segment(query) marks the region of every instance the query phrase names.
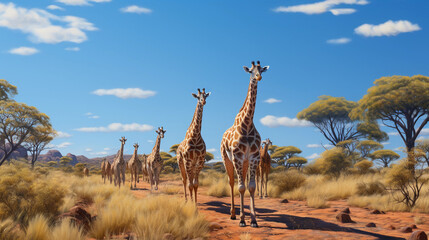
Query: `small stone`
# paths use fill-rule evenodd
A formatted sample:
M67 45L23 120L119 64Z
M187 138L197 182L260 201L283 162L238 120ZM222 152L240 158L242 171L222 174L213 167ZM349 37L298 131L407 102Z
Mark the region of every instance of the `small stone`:
M381 214L387 214L383 211L381 211Z
M397 228L392 225L390 225L386 228L393 230L394 230L396 229Z
M403 227L399 229L399 232L406 233L411 233L412 232L412 228L408 227Z
M211 231L213 231L218 229L222 229L222 227L219 223L215 222L211 222L209 225L210 232Z
M344 213L350 214L350 209L348 207L343 209L340 211Z
M427 235L424 231L420 230L416 231L414 231L408 239L409 240L426 240L428 239Z
M166 233L164 234L162 239L165 240L174 240L175 238L173 234L169 233Z
M382 213L378 210L373 210L369 213L374 214L380 214Z
M417 229L417 226L414 224L413 224L408 227L411 227L413 229Z
M376 227L376 224L371 222L367 224L366 223L366 227Z
M290 202L286 199L284 199L279 202L283 203L288 203Z
M354 221L352 221L350 215L343 212L340 212L336 217L337 221L341 222L342 223L354 223Z

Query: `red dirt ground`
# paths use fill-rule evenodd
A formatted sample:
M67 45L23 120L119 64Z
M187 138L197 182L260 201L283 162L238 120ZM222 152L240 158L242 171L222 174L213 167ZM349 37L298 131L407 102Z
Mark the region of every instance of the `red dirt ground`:
M246 227L239 227L239 196L235 197L237 220L230 220L230 197L225 197L219 198L206 195L206 188L200 187L198 195L198 208L206 217L208 221L220 223L222 229L215 230L210 233L210 239L239 239L246 234L252 238L242 238L246 239L342 239L408 239L411 233L402 233L397 230L401 227L407 227L415 224L414 217L417 216L424 220L424 224L417 224L417 229L412 230L422 230L429 233L429 214L425 214L404 212L388 212L385 214L370 214L371 209L367 209L348 206L346 201L329 201L330 208L318 209L307 207L305 202L301 201L289 201L289 203L279 203L283 199L275 198L269 198L263 199L255 198L255 203L259 228L250 228L250 222L249 209L248 205L250 201L249 197L245 198ZM345 207L350 207L350 216L355 223L338 223L335 217ZM137 197L142 198L150 193L150 184L140 182L137 186L137 190L132 190ZM172 181L168 180L161 183L159 191L168 186L182 187L181 181ZM372 221L377 226L372 228L364 226ZM391 224L396 230L392 230L388 228ZM183 192L179 191L179 196L183 197Z

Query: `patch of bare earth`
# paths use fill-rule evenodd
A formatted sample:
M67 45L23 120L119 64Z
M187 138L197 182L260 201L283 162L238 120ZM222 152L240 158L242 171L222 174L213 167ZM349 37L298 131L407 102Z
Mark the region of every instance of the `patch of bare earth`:
M237 220L230 220L230 197L219 198L206 195L207 188L200 187L198 197L198 208L206 217L208 221L218 223L223 228L210 231L210 239L240 239L240 236L250 235L251 239L370 239L408 239L412 233L403 233L398 229L415 225L414 217L426 220L419 224L412 231L421 230L429 233L429 214L402 212L389 212L378 214L371 214L372 209L367 209L348 206L346 201L329 201L330 208L318 209L307 207L304 201L290 201L286 203L281 203L282 199L276 198L255 199L255 203L259 228L250 228L249 203L249 197L245 198L246 227L239 227L239 196L235 197ZM137 197L142 198L150 193L150 184L140 182L133 192ZM335 217L347 206L350 210L350 216L354 223L339 223ZM182 187L181 181L162 181L159 192L155 191L151 194L159 194L166 186ZM367 223L374 223L376 227L367 227ZM183 191L178 194L183 197Z

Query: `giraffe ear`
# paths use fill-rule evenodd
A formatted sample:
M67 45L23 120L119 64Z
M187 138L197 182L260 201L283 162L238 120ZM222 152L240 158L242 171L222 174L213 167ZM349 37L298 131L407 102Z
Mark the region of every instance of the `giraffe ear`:
M250 71L248 67L247 66L243 66L243 68L246 72L250 73Z
M269 66L266 66L261 69L261 73L267 71L269 68Z
M206 97L210 96L211 94L211 92L207 92L209 93L206 93Z
M193 97L198 99L198 96L194 93L192 93L192 95Z

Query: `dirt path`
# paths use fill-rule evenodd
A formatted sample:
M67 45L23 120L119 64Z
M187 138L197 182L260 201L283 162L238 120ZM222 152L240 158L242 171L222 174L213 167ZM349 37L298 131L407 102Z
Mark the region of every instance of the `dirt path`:
M239 239L247 235L251 237L242 239L360 239L407 239L412 233L402 233L397 229L415 224L414 216L424 219L424 224L417 224L418 228L413 230L422 230L429 233L429 214L388 212L385 214L370 214L371 209L366 209L354 207L349 207L345 201L333 201L329 202L331 208L321 209L308 208L303 201L289 201L289 203L280 203L281 199L276 198L258 199L255 200L256 209L259 228L252 228L249 226L250 222L249 209L248 205L251 200L246 196L245 201L246 222L247 227L239 227L239 197L235 197L237 220L230 220L230 197L217 198L206 195L206 189L203 187L199 189L198 204L198 208L206 217L211 222L218 222L223 228L210 232L210 239ZM350 216L355 223L341 223L337 222L335 217L340 211L346 207L350 208ZM133 191L138 198L143 197L150 193L150 184L139 182L138 189ZM161 192L167 185L171 186L182 187L181 181L169 181L161 183L160 188ZM371 222L375 223L377 227L366 227L365 225ZM183 192L181 191L177 194L183 198ZM395 226L395 230L389 229L390 225Z

